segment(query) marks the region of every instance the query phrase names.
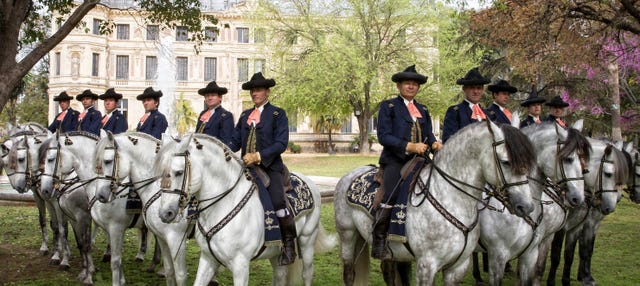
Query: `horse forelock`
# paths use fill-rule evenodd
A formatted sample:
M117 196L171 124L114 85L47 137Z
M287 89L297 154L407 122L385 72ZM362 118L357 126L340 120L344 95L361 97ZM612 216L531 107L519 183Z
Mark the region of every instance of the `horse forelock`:
M630 169L627 164L627 160L623 151L619 150L616 148L612 148L613 150L612 155L615 167L615 176L616 184L621 185L626 184L629 177L629 173Z
M8 153L8 168L14 170L17 168L17 160L18 162L17 156L18 146L21 144L24 139L21 139L14 144L12 146Z
M528 137L523 134L520 130L507 124L501 124L500 127L503 133L504 140L512 171L519 175L527 174L535 165L535 156L534 147Z
M171 141L163 144L157 154L155 158L152 170L154 175L158 176L162 175L165 170L165 166L169 163L172 157L173 152L176 147L177 142L175 140L171 140Z
M585 158L589 158L591 151L591 145L585 136L578 130L573 128L568 128L568 135L564 145L559 151L558 154L559 158L565 158L575 151L580 157Z
M38 160L39 168L43 167L46 160L46 154L51 144L51 143L56 141L56 138L52 137L51 138L47 138L38 148Z

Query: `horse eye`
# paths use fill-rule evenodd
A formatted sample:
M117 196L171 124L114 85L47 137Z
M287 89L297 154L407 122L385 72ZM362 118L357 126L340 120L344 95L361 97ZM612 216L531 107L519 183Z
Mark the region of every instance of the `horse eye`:
M182 176L184 173L184 171L180 170L175 172L176 176Z
M164 178L171 178L171 175L169 173L165 173L164 176Z
M113 161L114 160L104 160L104 163L107 165L111 164Z
M501 161L502 164L508 166L512 165L511 164L510 162L505 160L506 161Z
M22 163L23 162L25 161L25 158L18 158L18 162Z
M48 157L47 162L52 162L55 160L53 158L49 158Z
M613 174L608 172L606 172L604 173L605 177L610 178L614 175Z
M564 161L566 164L570 164L573 163L574 159L570 157L568 157L564 159Z

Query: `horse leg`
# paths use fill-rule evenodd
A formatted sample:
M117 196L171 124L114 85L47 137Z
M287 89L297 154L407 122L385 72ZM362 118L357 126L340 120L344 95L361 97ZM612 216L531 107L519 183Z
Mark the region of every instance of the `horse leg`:
M486 253L485 257L486 256L490 262L488 266L489 266L489 284L493 286L497 286L501 285L501 282L504 276L504 272L505 266L508 260L502 253L495 253L499 251L492 251L492 253Z
M542 240L538 246L538 255L535 267L535 273L534 280L535 278L534 284L539 285L544 275L546 264L547 257L551 244L553 237L551 236Z
M388 285L395 285L395 279L396 277L395 273L396 267L396 262L395 262L391 260L384 259L386 260L381 260L380 264L380 268L383 275L383 278L387 286Z
M578 280L582 281L582 285L595 285L595 281L591 274L591 260L593 253L596 234L597 228L597 224L595 225L588 223L583 226L582 236L579 243L579 249L580 263L578 275Z
M40 253L44 256L49 253L48 244L48 234L47 229L46 212L46 208L44 200L39 196L37 192L32 190L33 197L37 207L39 216L38 216L42 239L42 243L40 249Z
M475 280L476 284L474 285L484 285L484 282L481 276L480 270L479 267L478 252L474 251L472 254L472 263L473 271L472 269L473 276Z
M91 254L91 238L92 234L91 229L91 221L89 213L80 213L76 217L75 221L72 225L76 239L77 246L82 258L82 270L76 279L86 285L93 285L92 276L95 270Z
M136 256L135 260L138 262L142 262L144 261L144 257L146 253L147 247L147 239L148 229L145 227L142 228L137 230L138 235L139 239L139 250Z
M470 261L468 258L463 261L459 261L455 264L447 269L443 271L444 280L442 285L448 286L459 285L463 278L469 265ZM435 270L430 270L431 274L430 280L422 282L424 283L419 285L434 285ZM417 266L417 269L421 266Z
M156 236L156 247L159 247L161 253L163 265L165 279L168 286L176 285L176 279L174 265L173 256L172 258L174 252L171 250L164 237ZM176 259L180 259L177 256ZM179 253L176 255L180 255Z
M397 264L396 262L397 269L397 273L400 280L400 285L406 286L410 285L411 266L411 262L398 262Z
M109 230L109 236L111 248L111 258L110 262L112 275L112 285L125 285L125 281L124 272L122 264L122 252L124 236L125 226L115 224Z
M310 286L313 284L314 266L313 262L315 250L314 248L318 235L318 229L316 229L309 235L300 234L297 239L298 243L298 253L300 254L302 262L302 274L303 282L305 286ZM296 268L294 267L290 267L287 269L291 272ZM292 274L293 273L289 273L288 276L290 278L294 278ZM290 285L292 281L287 281Z
M151 264L149 266L146 271L149 273L153 273L155 270L157 265L160 264L161 258L161 249L159 245L158 240L154 234L155 242L154 253Z
M60 234L59 241L60 250L62 254L62 259L60 260L59 269L62 270L68 270L70 267L69 261L70 255L70 250L68 242L68 222L66 216L63 212L59 202L54 204L56 210L57 216L59 223ZM63 200L62 197L59 201Z
M518 274L520 282L519 285L528 286L533 285L534 281L536 263L539 255L538 252L539 250L537 246L530 246L530 248L525 251L518 259Z
M279 265L279 259L277 255L276 257L270 258L270 263L272 267L273 276L272 279L272 286L278 286L283 285L281 286L287 285L287 269L290 265L292 267L294 263L298 263L300 262L296 261L293 263L285 265ZM234 286L235 284L235 271L234 273Z
M571 278L570 279L571 267L573 262L575 251L576 246L578 238L581 232L581 228L579 227L567 233L565 244L564 255L564 265L563 269L562 282L563 286L569 286Z
M201 249L198 267L195 280L193 284L195 286L201 286L208 285L210 281L214 278L219 266L214 260L214 258L210 256L208 250ZM235 280L234 281L234 285L236 285Z
M437 270L433 264L428 257L418 257L416 263L416 285L422 286L423 285L430 286L434 285L434 278ZM446 273L447 272L451 269L447 269Z
M341 244L340 251L340 255L343 265L343 283L347 286L353 286L357 278L361 276L367 277L368 275L369 259L366 241L359 235L355 229L340 230L339 228L338 232ZM357 273L362 267L364 273ZM363 260L366 265L362 264Z
M562 245L564 240L565 232L564 230L560 230L554 234L551 247L551 253L550 260L551 262L549 272L547 279L547 286L555 286L555 279L558 267L559 267L562 250Z
M50 216L50 226L52 230L53 234L54 249L52 257L50 258L49 265L60 265L60 256L62 251L62 247L61 236L62 235L61 230L60 222L58 218L58 213L54 205L58 202L46 201L45 204L49 212Z

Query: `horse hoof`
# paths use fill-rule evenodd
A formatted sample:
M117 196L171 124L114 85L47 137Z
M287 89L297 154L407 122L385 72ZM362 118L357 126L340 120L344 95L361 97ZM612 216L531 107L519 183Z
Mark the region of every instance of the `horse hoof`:
M49 261L49 265L59 265L61 261L58 259L52 259Z
M62 271L66 271L70 269L70 265L64 265L62 264L57 268Z
M49 255L49 251L47 250L41 250L40 252L42 256L47 256Z
M137 262L142 262L145 260L142 258L138 258L138 257L134 260Z
M105 255L107 254L103 255L102 260L102 262L110 262L111 258L111 256L109 255Z
M214 280L215 281L210 281L208 285L209 286L219 286L219 283L218 282Z
M474 284L477 286L483 286L486 284L482 281L479 281Z

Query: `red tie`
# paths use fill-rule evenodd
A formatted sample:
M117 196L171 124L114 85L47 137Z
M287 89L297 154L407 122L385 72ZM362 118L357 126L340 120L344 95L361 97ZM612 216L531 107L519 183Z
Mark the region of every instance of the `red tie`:
M411 116L415 118L422 118L422 116L421 114L413 102L414 101L412 101L407 104L408 110Z
M147 118L148 118L150 113L145 113L141 119L140 118L140 123L144 123Z
M562 127L566 127L566 124L559 118L556 119L556 120L558 124Z
M479 118L478 117L483 120L487 119L486 118L486 116L478 104L474 104L472 110L472 112L471 119L481 121L477 119Z
M208 122L208 121L212 115L213 114L213 110L211 109L209 110L200 116L199 120L203 122Z
M84 111L80 114L78 119L80 120L78 121L82 121L85 116L86 116L87 112L86 110Z
M57 116L56 120L58 121L62 121L66 115L67 111L68 110L66 110L62 112Z
M506 107L505 109L504 107L503 112L505 115L509 120L510 121L512 121L512 114Z
M255 125L259 124L260 120L260 111L258 108L254 108L254 109L247 119L247 123L248 125L252 125L252 123L255 123Z
M540 124L541 122L542 121L538 118L535 118L535 122L536 124Z
M102 126L103 126L108 122L109 118L106 114L105 114L102 119L101 124L102 122Z

